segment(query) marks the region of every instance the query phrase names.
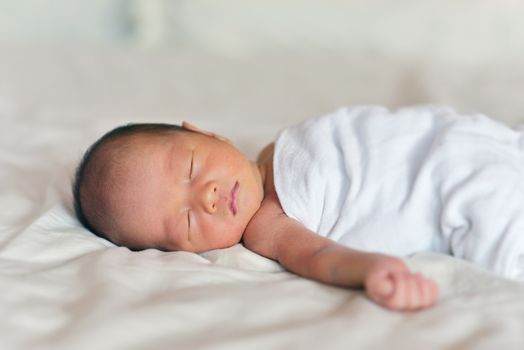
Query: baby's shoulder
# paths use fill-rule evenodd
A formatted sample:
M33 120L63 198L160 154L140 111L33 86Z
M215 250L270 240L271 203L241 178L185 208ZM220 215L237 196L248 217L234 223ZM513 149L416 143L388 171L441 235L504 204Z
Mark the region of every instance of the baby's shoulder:
M251 219L246 228L243 235L243 242L247 248L257 253L272 259L274 259L274 245L276 234L282 230L280 230L281 226L285 224L287 219L289 219L285 214L278 199L275 192L271 193L266 193L259 209Z

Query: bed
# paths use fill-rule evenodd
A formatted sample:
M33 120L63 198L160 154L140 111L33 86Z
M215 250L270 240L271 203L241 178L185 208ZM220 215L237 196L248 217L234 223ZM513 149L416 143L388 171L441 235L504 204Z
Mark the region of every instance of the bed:
M521 349L524 345L524 284L500 278L462 261L443 255L423 253L405 259L410 267L437 280L441 293L438 304L427 311L410 313L388 311L369 301L361 291L338 288L304 279L283 270L278 264L255 254L240 245L200 254L151 250L133 252L97 237L80 226L73 214L70 187L74 170L85 148L109 128L132 121L180 122L184 120L227 136L251 158L284 127L345 105L383 104L392 108L409 104L439 103L452 105L462 112L482 111L513 125L524 123L524 66L516 64L452 64L443 61L420 63L371 55L304 54L295 52L267 52L254 57L223 58L196 51L172 50L150 51L128 48L54 48L0 47L0 319L0 349L321 349Z

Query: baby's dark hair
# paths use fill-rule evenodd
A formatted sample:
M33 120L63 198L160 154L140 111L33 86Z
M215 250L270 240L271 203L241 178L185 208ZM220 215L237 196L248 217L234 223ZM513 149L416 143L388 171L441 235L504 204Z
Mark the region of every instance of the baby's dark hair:
M90 181L95 181L100 172L97 173L97 167L93 165L99 152L112 143L131 136L140 135L166 135L172 132L192 132L176 124L152 123L132 123L114 128L106 133L86 150L76 170L72 186L73 197L75 214L82 225L89 230L98 236L106 239L111 240L111 232L107 232L104 223L110 218L105 218L102 210L89 210L94 207L103 208L103 203L93 205L92 201L96 202L100 200L95 194L89 192L86 184ZM90 205L85 205L90 201Z

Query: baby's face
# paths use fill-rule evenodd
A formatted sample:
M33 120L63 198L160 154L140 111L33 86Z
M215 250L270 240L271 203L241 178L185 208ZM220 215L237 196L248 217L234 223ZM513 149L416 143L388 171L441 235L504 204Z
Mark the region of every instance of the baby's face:
M125 156L119 160L123 164L114 195L121 234L114 238L117 243L145 247L196 252L228 247L239 242L248 223L258 209L263 198L263 183L260 171L256 163L250 161L231 144L213 137L193 132L177 132L164 136L142 135L132 137Z

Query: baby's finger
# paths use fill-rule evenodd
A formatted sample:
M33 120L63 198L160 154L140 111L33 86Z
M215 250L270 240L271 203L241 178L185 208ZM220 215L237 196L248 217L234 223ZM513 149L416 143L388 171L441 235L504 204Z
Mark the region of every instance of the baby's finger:
M429 284L428 284L426 279L419 273L418 272L415 276L417 284L417 289L419 296L419 305L417 305L418 310L426 307L430 301L430 295Z
M420 304L419 309L421 309L429 307L434 304L434 294L432 290L433 286L435 285L433 281L424 277L424 276L420 275L419 278L420 300Z
M408 274L406 284L407 284L406 289L408 290L407 295L407 309L414 310L420 308L422 301L422 295L421 284L422 278L420 274Z
M388 275L377 280L375 284L373 292L376 297L380 299L386 299L392 295L394 291L394 282L390 277L389 279Z
M419 273L414 274L410 273L394 272L390 274L390 278L393 283L394 291L390 297L381 301L381 304L391 309L409 311L422 309L430 306L434 304L436 300L438 292L438 289L435 283L431 280L425 278Z
M427 307L431 305L432 299L431 285L430 281L422 277L421 277L419 285L420 286L421 300L421 308L423 308Z
M438 286L436 282L432 280L428 280L429 287L430 293L430 305L432 305L436 303L438 299L439 294L439 290Z
M435 303L436 299L436 285L432 280L425 278L421 275L420 279L421 303L420 308L425 308L429 307Z
M387 306L391 308L396 310L400 310L405 309L406 305L407 298L406 291L407 293L406 286L406 275L402 273L391 273L391 278L394 284L394 292L391 296L387 302Z

